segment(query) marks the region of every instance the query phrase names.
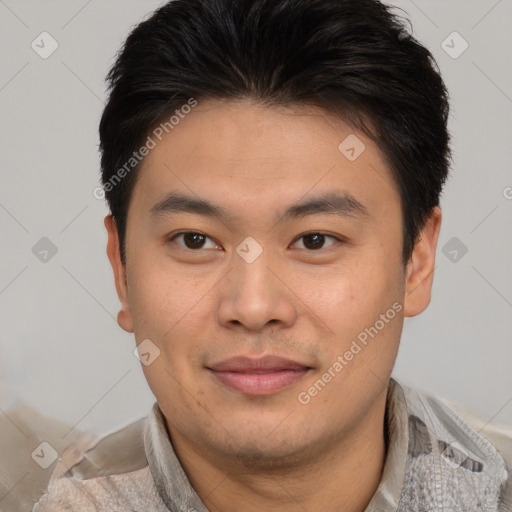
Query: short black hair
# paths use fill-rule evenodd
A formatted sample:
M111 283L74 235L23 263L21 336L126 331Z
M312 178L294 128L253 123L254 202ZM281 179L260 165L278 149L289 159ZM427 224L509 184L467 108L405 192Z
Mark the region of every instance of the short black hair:
M170 0L131 31L107 76L109 95L100 123L101 167L103 190L119 232L122 262L126 263L125 250L126 222L130 198L142 160L136 149L142 146L156 126L185 105L208 98L234 100L247 98L267 106L316 105L340 116L350 125L372 137L384 156L400 192L403 223L403 264L409 260L421 230L439 199L450 165L450 138L447 128L449 109L448 93L432 54L411 35L408 22L378 0Z

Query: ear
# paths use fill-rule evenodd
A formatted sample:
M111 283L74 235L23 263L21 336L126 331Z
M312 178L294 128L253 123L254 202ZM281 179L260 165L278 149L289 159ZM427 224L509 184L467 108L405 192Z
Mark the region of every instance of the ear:
M404 316L409 317L416 316L425 310L429 304L431 299L431 292L434 274L436 248L441 225L442 213L439 207L434 207L424 227L420 233L419 239L415 246L412 254L406 268L405 298L404 303Z
M108 257L113 270L116 290L121 304L120 310L117 316L117 321L121 328L130 333L134 333L133 320L128 300L128 294L126 276L126 269L121 260L121 256L119 238L117 227L114 219L111 214L104 218L104 223L108 233L107 252Z

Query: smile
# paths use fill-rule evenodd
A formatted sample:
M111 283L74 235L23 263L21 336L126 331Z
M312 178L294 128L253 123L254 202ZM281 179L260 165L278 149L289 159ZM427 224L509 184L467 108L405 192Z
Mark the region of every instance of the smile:
M217 380L231 389L247 395L262 396L274 394L298 382L308 373L311 368L298 362L274 356L267 356L257 359L242 357L231 358L208 368Z

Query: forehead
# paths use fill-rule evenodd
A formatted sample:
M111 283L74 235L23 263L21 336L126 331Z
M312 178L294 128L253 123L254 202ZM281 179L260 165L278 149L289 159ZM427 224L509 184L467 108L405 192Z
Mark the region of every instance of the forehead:
M333 191L347 193L376 213L381 208L398 207L399 198L395 183L382 155L376 144L362 133L357 132L338 117L318 107L304 105L289 107L265 107L249 101L206 100L201 102L159 139L153 137L156 144L145 158L132 197L135 207L149 211L157 202L161 202L169 192L176 191L203 198L215 198L215 203L231 204L233 208L258 209L262 202L269 206L290 202L311 195L317 196Z

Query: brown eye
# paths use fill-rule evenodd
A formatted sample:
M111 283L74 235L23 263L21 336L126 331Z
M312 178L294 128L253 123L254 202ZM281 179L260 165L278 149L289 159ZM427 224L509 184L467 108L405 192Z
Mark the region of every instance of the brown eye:
M320 250L330 246L333 242L325 246L326 239L331 239L335 241L338 240L333 236L320 233L310 233L301 236L298 240L303 240L303 247L298 248L304 248L310 251Z
M195 250L206 248L214 248L218 246L212 241L214 247L205 247L205 243L207 240L211 240L209 237L203 234L195 232L182 232L173 236L169 241L174 241L180 239L183 241L177 244L186 249Z

